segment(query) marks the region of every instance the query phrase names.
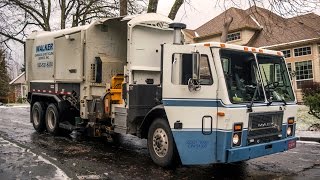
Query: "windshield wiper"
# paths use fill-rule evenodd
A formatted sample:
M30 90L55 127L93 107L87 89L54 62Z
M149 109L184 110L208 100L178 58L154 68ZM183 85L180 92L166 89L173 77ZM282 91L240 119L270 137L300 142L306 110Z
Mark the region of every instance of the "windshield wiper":
M283 97L281 100L284 104L286 107L287 103Z
M247 112L252 112L253 111L252 108L254 101L254 100L256 97L257 93L259 90L260 83L257 83L257 85L253 96L249 105L247 105L247 109L248 107Z

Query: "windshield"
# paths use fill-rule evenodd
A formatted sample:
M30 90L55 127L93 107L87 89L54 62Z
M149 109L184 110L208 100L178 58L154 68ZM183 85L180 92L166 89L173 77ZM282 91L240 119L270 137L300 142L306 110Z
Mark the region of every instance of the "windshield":
M233 103L238 103L255 101L264 102L265 98L262 86L259 82L261 82L260 78L258 71L257 64L253 53L232 50L222 49L220 51L221 61L225 77L227 87L230 100Z
M284 59L280 56L257 54L257 61L259 65L258 69L254 54L250 52L237 51L235 50L221 49L220 52L221 62L224 74L230 102L235 103L265 102L266 99L270 102L275 101L294 101L294 96L291 85Z
M257 56L257 60L260 68L262 79L263 84L266 93L267 99L274 101L294 101L294 96L291 85L284 59L282 57L269 55L258 54Z

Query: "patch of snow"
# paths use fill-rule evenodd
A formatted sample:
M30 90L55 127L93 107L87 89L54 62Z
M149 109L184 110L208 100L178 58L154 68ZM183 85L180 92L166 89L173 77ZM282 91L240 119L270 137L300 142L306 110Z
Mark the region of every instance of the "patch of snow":
M39 160L45 162L47 164L54 166L56 168L56 172L54 180L55 179L70 179L61 169L54 164L52 163L48 160L44 158L40 155L38 157Z
M296 141L303 144L313 144L320 145L320 143L312 141Z
M0 108L26 108L30 107L30 104L4 104L6 105L1 105Z
M82 176L77 176L77 178L81 180L88 179L100 179L101 178L100 175L80 175Z
M296 122L297 126L297 130L301 130L304 131L310 129L308 128L314 124L319 123L320 120L314 116L308 113L309 112L309 108L308 107L304 105L300 105L298 109L297 119Z
M40 155L37 158L39 159L35 161L41 161L47 164L51 165L56 168L56 173L54 179L70 179L61 169L54 164L52 163L51 162ZM34 153L29 149L28 149L21 147L20 146L16 144L6 140L1 137L0 138L0 142L4 142L7 144L3 144L0 146L8 146L15 147L20 150L22 151L20 152L26 152L30 153L34 156L36 156L38 155Z

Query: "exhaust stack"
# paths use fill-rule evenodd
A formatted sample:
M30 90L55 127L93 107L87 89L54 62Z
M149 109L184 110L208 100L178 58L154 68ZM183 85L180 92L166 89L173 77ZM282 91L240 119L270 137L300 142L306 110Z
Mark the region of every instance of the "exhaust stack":
M171 23L170 25L169 23L169 28L173 28L174 30L174 35L173 44L182 44L182 34L181 30L186 28L186 24L180 23Z

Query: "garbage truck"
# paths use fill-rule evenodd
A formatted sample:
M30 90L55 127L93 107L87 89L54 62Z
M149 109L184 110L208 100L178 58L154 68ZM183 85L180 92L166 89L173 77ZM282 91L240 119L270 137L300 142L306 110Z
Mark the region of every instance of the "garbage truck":
M49 32L34 31L26 40L25 50L26 66L26 77L29 89L27 99L30 104L30 121L37 132L46 132L55 135L64 129L71 131L80 131L89 137L104 137L111 139L119 134L130 134L147 140L148 151L152 160L160 166L167 167L179 162L183 165L196 165L239 162L295 148L297 139L295 134L297 115L297 102L282 52L258 48L215 42L188 44L184 43L183 29L187 28L185 24L172 22L169 18L154 13L140 15L99 19L87 25Z

